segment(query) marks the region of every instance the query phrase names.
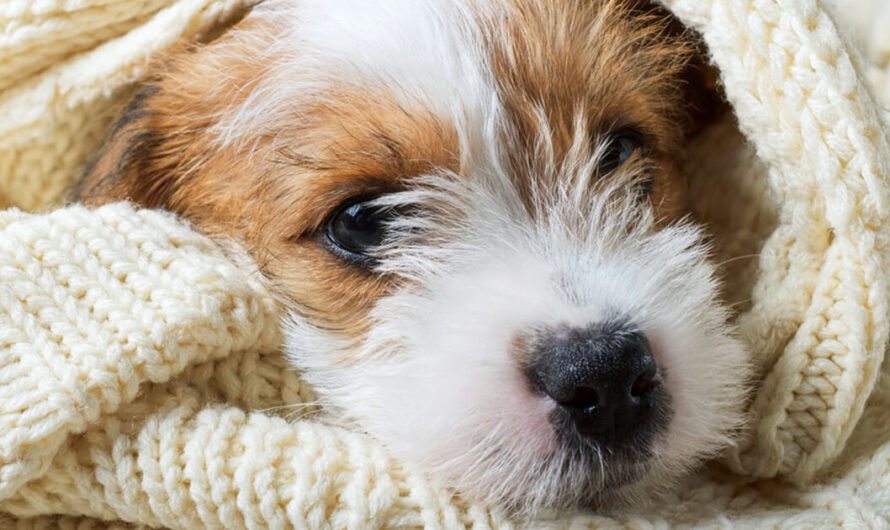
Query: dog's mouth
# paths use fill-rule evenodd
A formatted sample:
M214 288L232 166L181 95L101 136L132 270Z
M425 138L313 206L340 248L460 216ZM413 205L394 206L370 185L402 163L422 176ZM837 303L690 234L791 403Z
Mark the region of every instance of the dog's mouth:
M571 425L558 434L559 442L554 450L548 454L538 456L524 472L531 488L549 488L542 494L546 499L530 511L526 492L516 491L506 495L501 500L502 506L510 512L519 515L531 513L541 508L556 513L563 510L588 509L594 510L617 509L627 504L626 493L645 483L656 464L657 459L653 448L656 437L655 431L648 437L651 441L636 439L631 442L616 443L612 441L596 440L580 434ZM498 452L493 452L490 456L493 462L498 459ZM474 492L460 490L473 496Z
M669 396L662 384L651 392L656 393L658 398L653 400L651 411L630 431L625 431L610 429L603 432L592 432L584 428L584 422L578 422L579 411L566 408L555 408L550 414L549 419L557 436L559 449L569 468L587 473L591 481L596 483L598 491L617 489L638 482L650 469L656 439L667 430L672 415Z

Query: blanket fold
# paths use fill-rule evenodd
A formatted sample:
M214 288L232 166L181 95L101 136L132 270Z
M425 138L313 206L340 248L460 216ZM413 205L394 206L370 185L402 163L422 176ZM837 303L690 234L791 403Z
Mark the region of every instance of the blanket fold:
M835 21L820 2L789 0L751 6L730 2L702 2L678 0L666 2L681 19L702 32L715 64L719 65L727 97L732 104L740 127L768 168L767 178L780 207L780 225L765 241L759 257L761 274L752 292L752 309L739 318L744 337L751 343L765 378L751 407L757 419L752 431L730 458L735 470L766 477L780 474L800 482L808 481L837 456L855 425L877 378L888 337L887 279L888 193L886 178L890 173L890 143L888 129L857 53L846 46Z
M136 522L158 528L268 528L297 524L308 528L385 526L490 527L493 515L481 509L461 510L448 495L391 461L379 446L362 435L315 421L288 422L276 413L311 414L313 395L278 353L280 339L276 305L257 282L231 264L214 244L169 214L116 203L92 211L75 206L39 216L12 210L0 214L0 409L0 508L18 517L31 517L51 513Z
M94 210L71 206L40 214L57 206L152 56L182 38L206 37L237 18L250 0L12 0L0 4L0 205L20 207L0 211L0 528L218 528L511 527L517 524L495 510L469 504L428 482L420 471L390 459L376 442L319 413L311 390L280 355L279 310L256 277L233 265L218 246L169 214L116 203ZM856 3L873 11L838 21L833 7L818 0L736 1L664 0L680 19L703 35L735 115L704 132L689 148L694 211L711 227L743 338L755 354L758 373L752 389L749 426L725 459L688 478L662 502L634 515L553 514L533 526L608 527L840 525L874 527L890 526L890 380L884 358L890 330L890 224L890 131L884 111L890 87L890 40L880 20L890 21L890 11L876 2ZM851 44L844 27L852 27L863 54ZM838 0L837 10L852 10L853 0Z
M163 383L180 373L186 365L246 349L274 352L279 340L274 302L253 283L245 280L211 243L167 215L147 211L137 213L125 204L90 212L78 207L41 216L25 215L14 211L0 214L0 308L0 351L0 469L0 499L8 498L26 482L45 472L53 455L71 434L79 434L100 418L133 401L144 382Z

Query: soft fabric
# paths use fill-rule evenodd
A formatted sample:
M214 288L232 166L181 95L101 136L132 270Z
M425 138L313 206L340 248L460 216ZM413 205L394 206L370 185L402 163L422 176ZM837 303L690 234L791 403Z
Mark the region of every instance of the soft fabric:
M498 512L466 504L426 481L420 471L391 460L371 438L322 422L312 406L312 393L280 356L276 306L254 277L231 264L215 245L170 215L116 203L91 212L73 205L50 213L0 212L0 528L101 527L242 528L410 526L483 528L515 525ZM696 214L711 227L743 337L754 351L759 376L752 384L750 426L723 460L690 477L661 503L635 515L562 515L539 521L535 525L651 526L890 526L890 381L881 370L888 336L890 288L887 284L890 153L887 123L877 99L888 92L890 10L880 2L838 1L837 13L815 0L669 0L665 3L687 24L703 33L736 116L707 130L689 150ZM232 0L13 0L0 3L0 204L37 212L56 208L152 55L181 38L205 38L235 19L248 2Z
M183 39L208 37L217 27L233 20L255 1L245 0L3 0L0 4L0 208L11 206L32 210L58 206L116 115L133 92L133 85L142 75L151 57Z

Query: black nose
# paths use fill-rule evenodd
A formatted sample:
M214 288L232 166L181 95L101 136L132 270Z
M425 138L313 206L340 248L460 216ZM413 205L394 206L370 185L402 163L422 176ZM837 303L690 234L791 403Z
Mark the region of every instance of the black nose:
M647 339L641 332L612 327L594 326L586 329L563 329L547 333L539 339L537 360L529 367L528 376L533 386L553 399L582 435L619 439L631 433L651 416L659 398L660 376Z

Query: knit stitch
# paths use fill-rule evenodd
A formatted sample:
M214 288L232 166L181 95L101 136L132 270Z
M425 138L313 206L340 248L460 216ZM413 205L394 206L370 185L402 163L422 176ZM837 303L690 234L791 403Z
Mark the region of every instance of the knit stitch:
M215 244L170 215L115 203L92 211L72 206L41 214L14 209L0 211L0 528L301 528L390 526L444 528L514 526L499 512L466 503L427 481L421 472L391 459L374 440L331 424L316 409L312 392L279 354L278 308L256 278L232 264ZM884 527L890 525L890 380L881 368L890 329L888 270L890 141L884 104L890 100L890 9L874 1L868 13L850 11L853 0L839 0L842 23L820 0L665 0L678 17L703 35L735 113L703 134L688 149L695 214L709 225L742 335L755 353L759 376L753 381L749 427L725 459L686 479L660 503L632 516L558 515L538 521L543 526L821 526ZM149 58L182 37L199 38L235 20L248 0L8 0L0 4L0 207L15 206L33 212L55 208L142 74ZM839 27L858 30L851 41Z

